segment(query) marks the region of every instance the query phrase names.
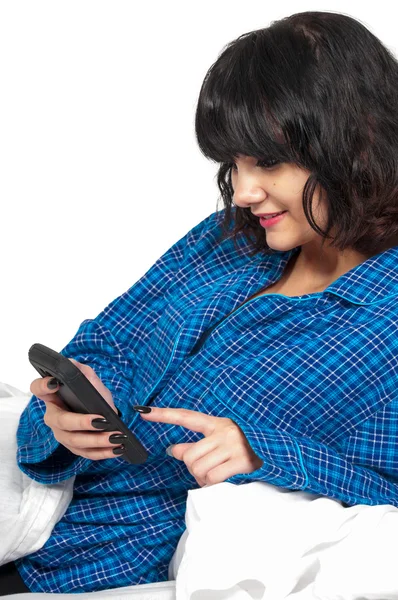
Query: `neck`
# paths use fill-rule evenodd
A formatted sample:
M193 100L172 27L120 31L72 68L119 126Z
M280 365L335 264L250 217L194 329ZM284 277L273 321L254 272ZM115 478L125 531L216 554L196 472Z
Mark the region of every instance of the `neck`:
M323 250L318 247L314 252L314 248L308 248L308 244L301 246L300 252L291 260L289 278L293 283L316 287L326 287L336 280L342 275L368 259L372 255L364 255L358 252L351 250L339 251L334 248L324 246Z

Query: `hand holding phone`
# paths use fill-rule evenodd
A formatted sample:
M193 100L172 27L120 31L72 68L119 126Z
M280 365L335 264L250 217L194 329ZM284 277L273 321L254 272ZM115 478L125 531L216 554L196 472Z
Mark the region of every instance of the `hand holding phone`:
M94 460L121 457L133 464L144 463L148 455L144 447L118 416L110 391L103 383L92 368L73 359L67 358L55 351L41 344L34 344L29 351L29 361L43 377L33 381L30 387L31 392L46 403L45 423L51 428L56 439L73 453ZM117 446L124 445L124 454L116 454L112 451L117 447L109 441L110 433L126 436L115 440ZM52 391L47 386L47 382L54 376L60 385ZM93 419L104 419L110 424L97 423L97 428L92 423Z

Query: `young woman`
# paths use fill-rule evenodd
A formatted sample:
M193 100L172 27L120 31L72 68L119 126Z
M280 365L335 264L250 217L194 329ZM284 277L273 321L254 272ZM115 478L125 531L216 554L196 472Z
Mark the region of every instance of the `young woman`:
M62 353L75 362L146 447L150 458L140 466L123 461L123 436L107 431L101 416L68 413L47 378L33 380L31 401L21 417L18 433L18 462L22 471L41 483L55 483L76 475L73 501L42 549L12 565L31 592L83 592L167 580L169 563L185 526L184 518L187 490L224 481L239 484L257 480L331 497L348 504L398 504L397 391L398 359L398 117L397 60L363 24L346 15L326 12L302 12L272 23L270 27L247 33L229 43L207 73L200 92L196 115L196 135L203 155L220 164L217 181L225 205L198 224L159 258L144 276L93 319L85 319Z

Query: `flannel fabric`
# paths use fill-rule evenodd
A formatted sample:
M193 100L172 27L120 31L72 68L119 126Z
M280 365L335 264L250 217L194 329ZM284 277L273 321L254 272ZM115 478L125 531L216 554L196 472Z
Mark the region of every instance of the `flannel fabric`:
M264 461L261 467L252 473L234 475L226 481L237 484L258 480L295 490L303 490L335 498L347 504L398 504L398 246L377 254L338 278L325 291L290 298L280 294L266 294L239 306L258 291L280 279L288 261L301 247L286 252L271 250L249 257L249 244L240 236L236 248L231 238L219 241L224 210L210 214L177 242L131 288L110 303L96 318L84 320L61 354L91 366L111 392L124 420L150 453L146 463L132 466L120 457L96 461L78 457L59 444L43 421L44 403L34 395L22 415L18 431L18 463L23 472L42 483L55 483L76 474L73 501L43 548L16 563L27 586L34 592L82 592L167 580L169 562L185 527L184 519L187 490L199 487L183 462L164 454L170 444L199 441L203 435L171 424L145 422L131 407L137 404L186 408L234 420L242 429L255 453Z

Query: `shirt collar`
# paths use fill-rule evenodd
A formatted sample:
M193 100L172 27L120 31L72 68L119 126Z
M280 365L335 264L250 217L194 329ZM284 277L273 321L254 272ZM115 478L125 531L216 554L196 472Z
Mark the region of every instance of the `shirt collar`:
M334 294L355 304L371 304L375 302L379 302L391 296L398 296L398 245L391 248L369 258L342 275L323 291ZM291 256L299 251L300 247L298 247L286 252L276 252L280 257L278 266L278 270L282 273ZM271 250L271 255L275 252Z

